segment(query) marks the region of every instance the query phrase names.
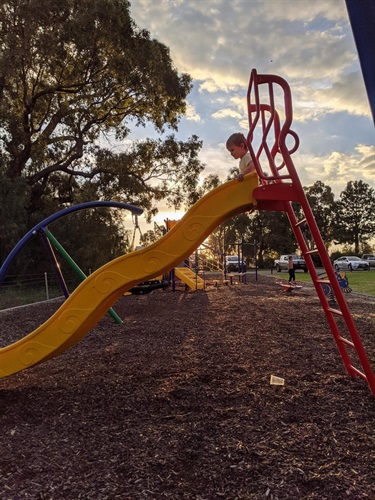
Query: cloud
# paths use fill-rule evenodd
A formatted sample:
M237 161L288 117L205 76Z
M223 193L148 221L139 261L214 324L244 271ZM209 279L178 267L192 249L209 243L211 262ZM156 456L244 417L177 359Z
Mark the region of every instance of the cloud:
M344 189L348 181L360 178L374 186L374 134L371 116L355 45L344 1L308 0L200 0L138 0L131 3L131 14L140 27L148 29L151 35L168 46L174 63L179 71L189 73L193 79L194 88L188 99L187 117L181 120L179 132L183 137L196 133L202 138L204 145L199 157L207 165L203 175L217 172L224 181L230 168L235 165L225 150L225 140L232 132L248 130L246 96L251 68L257 68L258 73L271 73L282 76L290 85L293 101L293 120L292 129L297 131L301 141L300 149L294 155L303 184L312 185L317 179L325 182L337 192Z
M196 112L195 108L191 103L187 102L186 109L186 119L191 121L200 122L201 120L201 119L200 115Z
M227 108L225 109L221 109L216 112L212 115L213 118L218 119L228 117L239 119L243 118L242 117L239 113L231 109Z
M338 151L334 151L324 156L298 155L296 167L301 179L303 185L310 186L314 184L317 179L330 186L337 197L346 188L348 181L361 180L373 187L375 183L375 147L371 147L362 145L357 145L353 154L346 154Z
M353 47L352 33L348 25L344 2L335 2L298 0L298 9L294 0L274 2L259 0L246 1L242 0L231 1L229 17L227 0L191 0L187 1L139 0L130 6L138 24L148 27L154 36L170 47L173 60L180 71L190 73L195 81L201 81L200 90L209 92L230 91L237 86L246 89L251 68L257 67L259 72L276 72L288 79L295 88L309 88L311 101L318 103L317 109L323 108L326 94L314 90L322 87L324 81L332 90L332 96L340 89L342 75L358 59ZM354 98L355 94L349 92L350 98L339 102L336 98L334 110L339 105L351 112L370 113L365 106L357 107L358 99ZM361 76L357 65L357 73L352 73L352 82L346 82L348 89L357 86ZM306 106L305 110L308 114L313 106Z

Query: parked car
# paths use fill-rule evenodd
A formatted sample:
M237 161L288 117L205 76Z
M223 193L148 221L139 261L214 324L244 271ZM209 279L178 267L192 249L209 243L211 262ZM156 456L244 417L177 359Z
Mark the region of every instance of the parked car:
M226 256L225 259L225 266L226 272L246 272L247 268L246 263L237 255L233 255L235 256Z
M368 262L370 266L370 268L373 267L375 268L375 255L373 254L363 254L362 256L362 260L364 260Z
M274 263L277 272L281 272L283 270L287 270L288 268L288 260L290 255L292 256L293 263L294 265L294 269L297 270L299 269L304 271L306 274L308 270L306 262L305 262L304 258L295 254L287 254L289 255L281 255L280 258L275 260Z
M337 270L346 270L350 271L359 270L370 270L370 266L368 261L360 259L359 257L353 256L343 256L336 259L333 263L333 267Z

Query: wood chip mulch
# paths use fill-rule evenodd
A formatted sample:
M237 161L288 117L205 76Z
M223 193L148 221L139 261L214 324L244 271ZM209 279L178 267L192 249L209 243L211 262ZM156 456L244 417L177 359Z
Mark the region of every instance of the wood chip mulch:
M158 290L146 295L123 296L113 308L125 321L119 326L107 315L81 342L62 355L23 372L0 380L0 421L1 425L0 496L2 500L25 499L220 499L375 499L375 399L364 380L347 376L315 290L307 286L293 293L285 293L271 278L259 276L257 283L253 277L245 284L208 283L205 290L194 292L183 288ZM53 303L0 312L1 346L32 331L57 308ZM351 294L346 298L371 363L375 367L375 300ZM270 375L284 378L284 386L270 385Z

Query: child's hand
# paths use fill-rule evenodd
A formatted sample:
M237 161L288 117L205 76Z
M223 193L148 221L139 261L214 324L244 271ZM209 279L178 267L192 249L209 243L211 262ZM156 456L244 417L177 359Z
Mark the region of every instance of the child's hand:
M241 182L243 181L244 177L245 176L241 173L237 176L237 180Z

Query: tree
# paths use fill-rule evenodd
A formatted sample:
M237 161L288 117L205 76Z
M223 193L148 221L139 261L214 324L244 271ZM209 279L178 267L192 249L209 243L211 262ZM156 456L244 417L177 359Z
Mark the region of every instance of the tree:
M69 204L106 199L126 202L141 206L149 219L157 212L156 203L162 199L177 208L196 199L198 178L203 166L197 158L202 144L195 136L183 142L170 135L163 140L151 140L122 146L131 126L142 126L150 122L160 134L167 128L176 130L180 118L185 112L186 98L191 88L191 78L185 74L179 74L172 61L167 47L150 37L149 32L136 26L129 14L129 1L123 0L6 0L0 4L0 180L2 193L0 254L2 262L17 241L35 224ZM94 267L127 249L121 242L123 237L121 220L113 209L100 216L94 210L88 219L84 214L75 214L74 221L78 230L60 220L55 229L64 244L74 241L74 256L80 264ZM94 226L97 234L86 249L87 235ZM116 153L102 146L111 142L121 146Z
M20 178L12 181L5 175L0 165L0 252L0 264L4 261L18 239L20 234L26 234L28 227L28 219L23 207L27 202L28 192L28 188L24 180Z
M334 236L337 243L353 244L355 253L359 255L360 247L360 243L365 244L375 235L375 221L374 217L375 209L375 190L363 181L349 181L345 190L341 192L339 200L335 204L334 210L335 214L335 229Z
M163 140L148 140L135 143L125 151L120 153L113 153L107 150L101 150L96 156L96 164L101 173L89 182L90 186L104 199L122 199L129 203L140 206L147 211L148 221L156 212L153 202L162 200L169 205L179 209L184 203L188 206L195 202L201 190L197 191L199 176L204 167L199 160L198 156L202 143L195 135L185 142L179 141L172 135Z
M128 0L5 0L0 7L0 146L3 151L2 160L8 179L23 178L31 190L27 206L29 213L42 209L46 197L54 197L61 203L71 203L83 182L97 179L102 175L106 181L111 171L97 142L103 135L112 134L120 141L128 135L130 125L143 125L150 121L161 133L165 126L176 129L180 117L185 111L185 99L191 88L191 78L185 74L179 75L171 60L168 48L150 37L148 31L139 29L131 19ZM141 163L138 170L139 183L146 187Z
M249 233L253 240L257 241L258 247L258 259L260 268L267 263L267 259L273 261L272 256L281 254L294 252L297 246L296 240L291 228L288 218L284 212L262 211L255 211L250 217Z
M313 213L322 238L327 248L332 243L333 237L333 226L332 228L333 218L332 208L334 205L334 195L331 188L320 181L316 181L311 187L304 187L305 192ZM310 233L307 236L307 242L310 250L315 249L315 244Z
M297 244L286 214L282 212L260 211L256 211L252 213L241 214L228 220L209 236L209 245L216 251L220 251L227 254L233 253L237 254L238 249L237 245L244 243L242 248L245 259L253 258L254 253L254 249L252 245L256 241L258 254L257 255L259 267L269 264L269 261L273 261L273 256L282 253L289 253L295 251Z

